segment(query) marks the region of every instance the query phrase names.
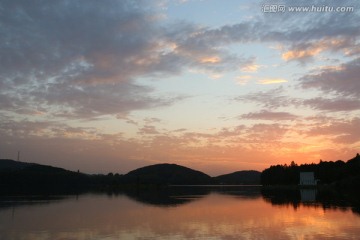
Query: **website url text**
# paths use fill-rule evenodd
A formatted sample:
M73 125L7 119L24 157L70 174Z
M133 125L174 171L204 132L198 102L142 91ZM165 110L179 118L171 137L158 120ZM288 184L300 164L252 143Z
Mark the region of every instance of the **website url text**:
M296 12L339 12L341 13L354 12L354 7L352 6L340 6L336 7L332 6L324 6L326 5L318 6L314 5L308 6L290 6L275 4L264 4L266 5L262 5L262 11L265 13L275 13Z

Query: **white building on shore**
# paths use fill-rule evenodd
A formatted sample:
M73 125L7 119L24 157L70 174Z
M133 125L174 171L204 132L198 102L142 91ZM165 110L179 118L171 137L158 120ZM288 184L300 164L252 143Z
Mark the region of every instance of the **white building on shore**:
M315 180L314 173L315 172L300 172L300 180L299 185L302 186L313 186L317 185L317 180Z

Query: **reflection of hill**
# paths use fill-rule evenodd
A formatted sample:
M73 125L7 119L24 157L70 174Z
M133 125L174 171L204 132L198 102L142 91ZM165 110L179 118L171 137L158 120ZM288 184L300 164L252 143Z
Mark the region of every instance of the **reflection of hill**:
M0 199L0 212L2 208L3 209L19 207L24 206L39 205L50 204L54 202L63 200L67 199L71 196L69 195L64 195L60 196L60 195L55 196L35 195L27 195L23 196L2 196Z
M132 199L145 204L160 206L164 207L171 206L176 206L191 202L201 198L210 193L207 189L201 188L193 188L189 187L185 188L177 187L170 187L168 188L143 190L137 189L132 189L123 192Z
M50 204L54 202L64 200L74 196L80 196L83 194L95 194L106 195L114 197L125 195L135 201L149 205L152 205L162 207L176 206L188 203L194 201L203 197L210 193L209 189L201 188L182 187L170 188L166 187L156 188L142 186L140 187L132 187L120 189L99 189L92 191L87 191L75 193L70 191L68 193L64 192L59 192L55 194L54 192L37 192L35 196L29 192L28 194L24 193L20 196L0 196L0 210L3 209L25 206L36 205Z
M251 199L261 197L260 187L244 186L222 186L210 185L208 186L172 186L160 189L154 190L137 190L133 189L130 191L123 192L128 196L137 201L148 204L152 205L165 206L170 206L179 205L191 202L206 196L211 193L218 193L226 195L230 195L236 197L247 198Z
M204 186L204 188L207 188L211 192L237 197L250 199L259 198L261 195L261 186L254 186L248 185L250 186L242 185L214 185L210 186Z
M299 206L312 207L320 207L324 209L324 210L331 209L351 210L355 213L360 214L360 200L356 193L349 195L348 193L344 194L331 188L315 189L302 189L278 187L269 187L261 189L261 193L265 201L271 203L272 205L285 206L293 206L296 210Z
M70 197L79 196L86 193L105 194L114 197L125 195L133 200L144 204L162 207L178 206L198 200L212 193L218 193L235 197L252 199L260 197L260 187L232 186L182 186L160 187L151 187L142 186L138 187L134 187L112 190L99 190L88 192L84 192L79 194L68 192L68 196L64 191L61 195L50 195L42 193L38 193L41 195L26 195L9 197L5 196L0 196L0 210L3 209L30 205L49 204L58 201L64 200Z

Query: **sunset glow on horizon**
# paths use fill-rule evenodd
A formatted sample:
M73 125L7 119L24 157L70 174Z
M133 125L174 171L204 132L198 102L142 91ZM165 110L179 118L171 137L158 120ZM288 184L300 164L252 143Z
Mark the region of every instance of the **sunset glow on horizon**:
M241 170L262 170L274 164L305 163L324 161L348 160L360 151L360 1L312 1L314 5L353 6L352 12L291 12L287 9L295 1L252 1L182 0L128 1L122 0L36 1L0 1L0 158L16 159L19 150L22 161L45 164L88 173L125 173L139 167L160 163L174 163L202 171L213 176ZM266 4L286 6L284 12L266 12ZM295 5L308 6L310 1L298 0Z

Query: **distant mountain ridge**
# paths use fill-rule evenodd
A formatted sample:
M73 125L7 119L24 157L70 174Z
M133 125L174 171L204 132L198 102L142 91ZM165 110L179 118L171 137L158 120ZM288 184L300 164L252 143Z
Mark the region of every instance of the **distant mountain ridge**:
M349 192L357 192L360 186L360 156L358 153L355 157L345 162L339 160L335 162L320 161L318 164L303 164L298 166L293 162L289 165L280 165L272 166L262 172L254 171L238 171L233 173L212 177L200 171L174 164L157 164L139 168L124 174L87 174L71 171L61 168L41 164L20 162L8 159L0 159L0 195L13 194L65 194L92 191L126 190L130 189L138 191L140 189L156 189L165 187L169 185L271 185L297 185L299 181L299 172L312 171L318 180L320 185L345 190ZM258 180L260 175L261 183Z
M259 184L259 180L260 172L254 171L240 171L215 177L211 177L203 172L179 165L166 163L147 166L133 170L124 175L114 174L111 173L106 175L100 174L93 174L93 175L70 171L61 168L38 164L21 162L8 159L0 159L0 185L14 185L24 187L41 184L50 185L72 186L79 185L104 185L139 184L172 185L198 185L221 184Z
M123 175L110 173L106 175L102 174L87 174L66 170L61 168L38 164L21 162L8 159L0 159L0 188L8 187L11 189L29 189L33 187L44 186L54 186L66 189L78 186L106 186L143 185L208 185L212 184L241 185L249 185L260 184L260 178L263 185L286 184L291 184L298 185L299 171L313 171L320 184L332 184L336 183L339 186L351 188L353 186L360 186L360 156L358 153L355 157L345 162L339 160L335 162L324 162L322 161L318 164L310 164L296 165L294 162L289 165L279 165L273 166L261 172L251 170L249 171L240 171L215 177L211 177L203 172L179 165L175 164L158 164L142 167L129 172Z

